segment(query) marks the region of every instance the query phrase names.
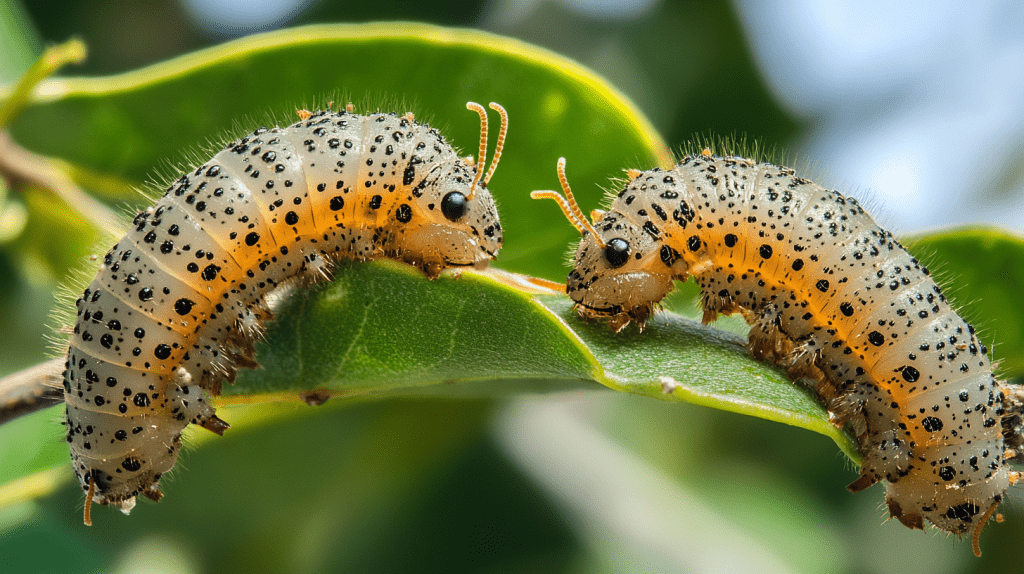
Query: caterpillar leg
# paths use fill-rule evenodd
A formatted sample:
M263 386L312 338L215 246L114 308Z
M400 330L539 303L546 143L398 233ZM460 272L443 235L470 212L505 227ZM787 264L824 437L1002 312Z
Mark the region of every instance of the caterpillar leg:
M889 429L880 433L875 441L869 443L859 436L863 456L860 476L846 488L851 492L855 493L865 489L884 479L890 482L894 482L907 472L910 466L912 454L906 441L902 440L898 429ZM904 523L903 513L899 506L890 500L889 506L891 515ZM899 512L893 513L894 509Z
M847 488L850 492L855 493L859 492L875 484L879 481L879 476L865 471L863 466L861 473L857 480L848 485Z
M167 396L173 406L171 411L179 420L188 421L221 436L231 426L216 415L214 410L209 404L204 390L198 384L192 384L192 376L183 368L179 368L176 374L176 380L174 388L168 388Z
M321 390L315 390L306 392L300 393L300 399L310 406L320 406L332 397L329 392Z
M890 512L890 516L897 519L906 527L912 529L924 529L923 517L918 514L904 513L904 512L898 503L891 499L888 499L888 507Z
M424 262L419 266L429 280L433 280L440 276L441 273L444 268L439 262Z
M747 320L751 327L748 338L748 348L752 356L758 360L766 360L777 364L782 358L790 354L793 349L792 340L780 330L781 311L777 305L769 302L760 313L755 316L745 314Z
M200 386L205 389L213 396L219 396L221 393L222 383L225 378L233 382L236 371L234 368L224 372L219 375L209 371L204 371L200 381Z
M155 502L159 502L162 498L163 494L160 490L158 485L154 484L146 488L142 491L142 494L151 500Z
M628 325L634 322L637 324L638 331L642 333L649 319L654 312L655 308L655 303L641 303L631 308L622 310L609 318L609 325L614 332L618 333L625 329ZM588 308L581 306L576 306L576 310L581 317L588 320L593 317L603 317L599 314L593 314Z
M301 273L303 280L310 285L321 281L328 281L332 279L332 266L330 262L319 249L314 249L303 253L303 263Z
M244 352L239 352L229 353L228 357L234 365L240 368L253 369L258 369L260 366L258 362L253 358L255 353L246 351Z
M792 342L792 349L789 354L780 360L778 364L786 369L788 375L795 380L802 378L810 379L819 386L827 384L827 378L817 365L821 356L821 346L815 337L811 335ZM823 388L817 390L821 392L827 390ZM826 400L831 397L825 396Z
M1002 402L1006 412L1001 419L1002 432L1006 446L1013 452L1012 456L1008 454L1005 458L1016 458L1024 448L1024 389L1022 385L1010 385L1002 381L998 381L1000 392L1003 398Z
M862 414L862 409L853 407L842 406L834 410L830 404L828 412L829 422L838 429L842 430L848 424L852 422L857 416ZM861 442L866 432L865 424L860 424L858 428L852 429L859 442ZM831 401L831 403L842 403L843 401L839 400L837 401ZM859 420L863 422L862 416Z
M716 320L720 314L728 315L741 310L735 300L727 290L714 291L713 287L701 284L701 304L703 311L702 323L708 324Z
M199 426L220 436L223 436L225 430L231 428L229 423L221 419L214 414L200 420Z

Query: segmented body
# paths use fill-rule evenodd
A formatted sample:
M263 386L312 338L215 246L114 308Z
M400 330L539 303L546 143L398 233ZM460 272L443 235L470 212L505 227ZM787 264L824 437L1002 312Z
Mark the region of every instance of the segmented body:
M861 477L849 486L854 492L884 480L891 514L910 528L922 528L925 519L950 532L963 533L985 522L1017 476L1005 461L1006 446L1019 446L1019 398L994 378L987 348L976 339L975 330L954 311L925 268L851 198L796 176L792 169L735 157L713 157L709 154L687 157L674 169L633 172L606 212L596 216L591 228L577 209L562 208L584 233L566 287L582 316L610 318L617 330L636 320L642 326L656 304L672 289L672 281L693 278L701 287L705 323L722 314L741 313L750 325L749 347L752 354L785 367L793 378L809 378L837 426L853 423L863 456ZM548 198L552 192L534 192Z
M256 367L252 343L270 314L263 297L281 285L298 277L310 282L329 276L332 261L343 259L367 260L387 256L420 266L431 278L449 266L485 266L501 246L501 229L490 193L479 183L481 166L468 165L436 130L415 122L410 115L306 112L303 120L287 128L259 129L228 145L210 159L174 182L157 202L134 218L133 228L104 255L102 268L77 302L77 314L64 371L67 436L76 475L92 501L131 510L138 493L158 500L160 476L174 466L181 444L180 433L190 422L220 433L227 428L208 403L208 393L217 395L222 380L232 380L238 367Z

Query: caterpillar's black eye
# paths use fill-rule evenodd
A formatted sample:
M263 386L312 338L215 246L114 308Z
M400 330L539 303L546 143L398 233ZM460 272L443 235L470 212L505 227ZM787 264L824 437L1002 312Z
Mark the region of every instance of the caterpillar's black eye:
M441 203L441 210L444 216L449 220L454 222L460 219L467 212L467 199L461 192L453 191L445 195Z
M615 238L608 242L605 249L605 256L608 262L614 267L619 267L626 263L630 253L629 244L626 240L619 238Z

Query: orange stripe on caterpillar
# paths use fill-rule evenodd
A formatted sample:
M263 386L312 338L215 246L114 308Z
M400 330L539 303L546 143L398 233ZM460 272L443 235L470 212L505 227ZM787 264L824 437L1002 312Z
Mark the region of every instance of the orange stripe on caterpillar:
M1018 431L1004 431L1002 423L1024 412L1022 393L994 379L987 348L978 341L973 327L958 316L924 268L853 199L800 178L791 169L737 157L715 157L708 151L684 158L674 169L635 172L593 226L582 220L564 181L567 201L550 191L539 195L558 199L569 221L583 233L565 289L583 318L607 318L617 331L634 322L642 327L660 300L672 290L674 281L692 277L701 287L705 324L721 314L741 313L750 325L749 350L754 356L783 366L793 378L808 378L837 426L853 423L864 459L860 476L849 488L854 492L884 481L891 515L910 528L923 528L925 519L944 530L959 534L974 531L975 548L980 530L1017 476L1007 462L1022 439Z
M347 105L344 112L298 110L300 122L284 128L261 128L226 145L219 153L174 181L154 205L135 216L132 228L104 257L99 273L76 302L76 316L63 373L67 433L74 469L87 496L85 520L91 522L90 503L114 504L127 514L139 493L158 501L160 477L175 465L181 442L181 431L191 422L221 435L229 427L208 403L208 394L217 395L222 381L233 380L237 368L257 367L252 344L271 315L264 296L296 279L310 282L329 277L332 263L340 259L369 260L386 256L418 266L432 279L448 267L485 267L502 246L502 231L493 199L486 186L502 150L500 141L488 177L480 181L483 164L467 166L440 133L407 114L354 114ZM502 117L501 139L507 129L507 115L497 106ZM486 129L481 133L481 150L486 148Z

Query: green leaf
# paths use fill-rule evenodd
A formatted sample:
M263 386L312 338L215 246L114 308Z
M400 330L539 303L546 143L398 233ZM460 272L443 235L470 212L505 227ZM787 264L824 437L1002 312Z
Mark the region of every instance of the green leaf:
M525 293L480 274L464 272L457 278L446 274L434 281L427 281L421 272L407 265L388 261L340 264L333 281L295 292L276 313L277 318L269 324L266 339L256 346L262 369L240 371L236 383L223 388L225 402L265 402L297 398L302 393L327 390L335 397L421 392L441 395L475 393L487 396L523 393L523 382L547 383L540 387L571 388L578 385L560 383L593 378L600 368L586 348L545 308Z
M240 372L237 383L224 389L225 402L257 402L292 399L303 393L328 390L334 397L421 392L444 395L472 393L499 396L526 390L564 390L580 379L597 382L616 390L672 401L685 401L809 428L833 438L855 460L857 451L847 437L828 423L827 415L808 392L791 383L783 373L748 356L742 337L705 327L670 313L658 315L642 334L630 329L618 335L602 323L587 324L578 318L563 295L529 295L509 285L508 276L464 273L457 279L446 276L430 283L408 266L389 262L345 265L332 283L296 293L283 305L258 351L263 369Z

